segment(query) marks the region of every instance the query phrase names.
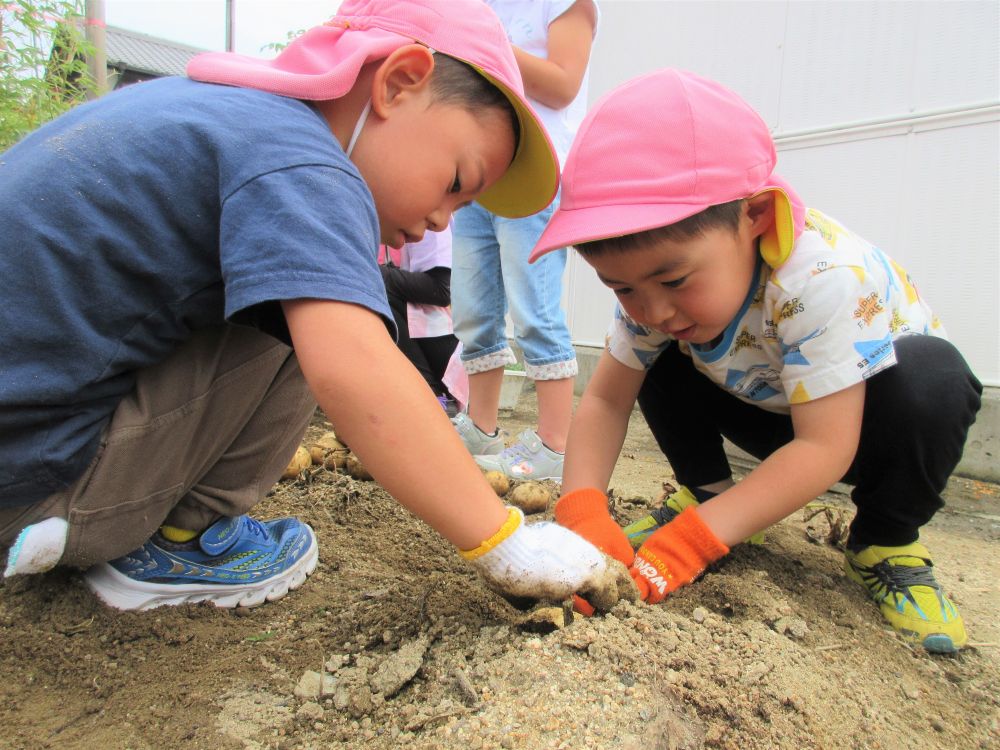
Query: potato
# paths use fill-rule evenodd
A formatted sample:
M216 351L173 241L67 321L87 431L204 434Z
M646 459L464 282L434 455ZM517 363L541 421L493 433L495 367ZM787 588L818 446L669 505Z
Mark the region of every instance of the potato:
M309 450L303 446L299 446L296 451L281 477L283 479L291 479L296 477L303 471L312 465L312 459Z
M500 497L506 496L510 488L510 483L508 478L503 472L492 470L484 472L484 476L496 494Z
M327 453L323 461L324 467L329 470L343 469L346 465L347 459L350 454L348 450L344 449L345 450L337 450Z
M328 455L333 452L340 451L346 455L348 449L346 445L339 440L334 432L326 432L308 446L313 464L324 464Z
M354 478L360 480L373 480L372 476L363 465L358 457L351 452L347 457L345 466L349 474Z
M509 503L519 508L527 514L545 511L553 498L552 493L543 485L537 482L525 482L514 487L507 497Z

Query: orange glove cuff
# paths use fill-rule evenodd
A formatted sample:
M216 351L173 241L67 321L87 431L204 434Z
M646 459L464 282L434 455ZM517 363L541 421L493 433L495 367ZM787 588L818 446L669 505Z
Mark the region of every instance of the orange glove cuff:
M558 524L573 531L597 547L606 554L620 561L628 567L632 564L634 553L624 532L612 518L608 509L608 499L604 493L594 488L582 488L571 492L559 499L554 508L555 519Z
M672 521L651 535L635 554L635 560L630 572L639 587L643 599L653 603L659 602L670 592L693 581L711 563L728 553L730 549L719 540L692 506L685 509Z

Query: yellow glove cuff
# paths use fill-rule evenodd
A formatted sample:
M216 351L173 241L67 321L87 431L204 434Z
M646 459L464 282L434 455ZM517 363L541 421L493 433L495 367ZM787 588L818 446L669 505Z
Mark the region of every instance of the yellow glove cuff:
M523 515L517 508L509 507L507 520L501 526L497 532L483 542L477 547L471 550L459 550L459 554L465 559L470 561L475 560L484 555L496 547L515 532L522 522Z

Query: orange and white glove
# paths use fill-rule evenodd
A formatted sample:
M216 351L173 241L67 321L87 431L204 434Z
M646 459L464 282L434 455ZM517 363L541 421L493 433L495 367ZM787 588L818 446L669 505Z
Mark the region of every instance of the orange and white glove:
M631 565L634 557L634 552L622 528L614 521L609 512L607 495L596 488L582 488L569 493L560 498L554 507L554 516L557 523L573 531L592 543L606 554L620 561L627 567Z
M730 549L714 535L693 507L687 507L674 519L652 534L638 550L629 572L639 589L642 599L651 603L658 603L669 593L691 582L701 574L708 565L728 553Z
M554 523L544 522L529 525L524 523L523 514L519 509L511 507L506 521L497 532L475 549L459 552L465 559L471 562L488 581L500 590L512 595L538 599L561 600L578 591L583 592L607 589L607 562L599 550L580 536Z

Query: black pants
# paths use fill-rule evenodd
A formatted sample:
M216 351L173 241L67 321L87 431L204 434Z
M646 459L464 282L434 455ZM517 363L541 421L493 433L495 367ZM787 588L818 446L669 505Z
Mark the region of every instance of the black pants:
M410 272L390 266L382 266L382 273L390 306L398 331L397 345L420 373L437 396L451 396L442 379L452 355L458 344L458 340L453 334L424 338L411 338L408 325L407 302L443 306L450 305L450 269L436 268L426 272Z
M969 428L979 410L982 387L956 348L946 340L914 334L895 341L897 364L867 379L861 434L857 454L843 481L853 485L852 499L858 510L850 530L849 544L899 546L916 541L920 529L944 504L940 494L961 457ZM731 470L723 448L723 436L761 461L794 437L791 418L747 404L717 386L695 369L691 360L674 345L664 352L650 371L639 394L639 407L680 483L693 488L730 478Z

